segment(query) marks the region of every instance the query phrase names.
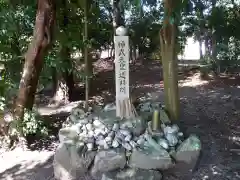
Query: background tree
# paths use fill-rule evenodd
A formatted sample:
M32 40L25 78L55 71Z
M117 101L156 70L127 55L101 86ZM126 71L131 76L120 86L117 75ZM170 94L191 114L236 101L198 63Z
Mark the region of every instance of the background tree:
M56 5L54 0L50 1L38 1L38 8L36 16L35 26L34 30L33 39L25 55L25 61L24 68L20 84L18 95L16 101L15 114L15 118L18 119L23 117L24 109L25 108L31 109L33 107L34 97L37 87L39 77L43 64L44 56L51 44L52 43L54 26L55 21Z

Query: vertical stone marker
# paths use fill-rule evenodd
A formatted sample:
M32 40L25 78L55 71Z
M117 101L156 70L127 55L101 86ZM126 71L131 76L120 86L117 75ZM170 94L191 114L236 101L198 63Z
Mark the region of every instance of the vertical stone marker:
M130 55L129 48L129 36L127 36L127 30L125 27L121 26L116 29L116 36L114 36L115 50L115 74L116 94L116 116L118 117L125 118L123 117L128 118L135 117L136 113L135 109L130 100L129 87L129 53Z

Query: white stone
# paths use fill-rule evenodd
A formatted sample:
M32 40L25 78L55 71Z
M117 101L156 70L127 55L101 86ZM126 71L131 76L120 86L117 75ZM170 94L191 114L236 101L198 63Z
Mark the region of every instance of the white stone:
M178 139L176 135L174 134L166 134L166 136L165 136L167 140L169 145L172 146L173 146L177 145L178 141Z
M104 139L102 140L97 140L96 143L97 144L100 146L104 146L105 142L106 143Z
M178 132L178 135L179 137L183 137L184 134L182 132Z
M67 128L60 129L59 134L59 138L60 142L62 142L69 139L73 139L77 137L78 137L78 131L76 129L69 127L65 127Z
M96 138L99 140L104 140L104 136L102 135L100 135Z
M74 115L70 115L69 118L72 122L77 122L78 121L78 117L77 117Z
M104 129L105 134L108 134L110 131L106 126Z
M122 145L126 150L131 151L132 149L131 145L127 143L122 143Z
M86 145L89 151L92 151L94 147L94 144L92 143L87 143Z
M145 140L146 139L151 138L151 135L150 135L146 133L144 135Z
M87 131L86 125L83 125L81 129L84 131Z
M126 28L123 26L119 26L116 30L116 35L121 36L126 36L127 34L127 28Z
M80 137L85 138L83 137L87 137L87 131L84 131L80 133L79 136Z
M125 124L121 124L120 128L122 129L126 129L127 127L128 126L124 123Z
M79 134L81 129L80 128L78 125L71 125L73 126L69 127L71 132L74 131Z
M115 132L114 131L110 131L108 135L109 136L113 138L114 138L115 134Z
M82 147L86 144L83 142L78 142L77 145L80 149Z
M105 142L104 147L104 149L109 149L109 145Z
M77 129L81 129L83 125L82 123L78 122L78 123L74 125L77 127L79 128Z
M179 131L179 127L175 124L172 126L172 130L175 131L172 133L177 133Z
M127 135L125 138L125 141L129 142L131 140L132 136L131 135Z
M126 140L125 139L125 136L118 131L116 135L116 137L122 141Z
M92 126L93 128L92 124L88 123L87 125L86 123L86 127L88 131L92 130Z
M73 109L71 114L75 115L76 117L80 117L84 115L85 114L84 110L83 110L79 108L74 108L76 109Z
M101 121L97 120L95 120L94 119L93 124L95 127L99 127L103 125Z
M106 143L107 142L108 142L112 141L112 137L108 136L105 138Z
M101 129L101 133L104 137L107 133L103 130L105 129Z
M119 129L119 124L115 123L112 128L113 131L118 131Z
M120 145L116 139L114 139L112 143L112 147L116 148L120 146L118 145Z
M116 106L115 103L109 103L111 104L107 104L104 108L103 110L106 112L114 110L116 110Z
M94 130L93 132L92 130L88 132L88 137L93 137L94 135Z
M137 141L139 138L140 137L134 136L133 139L136 143Z
M133 141L130 141L129 144L133 147L131 148L136 148L137 144Z
M103 146L98 146L98 150L100 150L104 149Z
M139 138L137 141L137 144L141 145L146 141L142 138Z
M173 125L172 127L170 126L166 126L163 130L165 135L168 134L173 134L178 132L179 128L177 125Z
M119 132L125 136L130 135L130 132L128 130L120 129Z
M95 129L94 132L94 137L98 137L101 133L101 130L99 129Z
M169 149L169 146L167 140L161 138L158 140L158 144L164 148L165 149Z

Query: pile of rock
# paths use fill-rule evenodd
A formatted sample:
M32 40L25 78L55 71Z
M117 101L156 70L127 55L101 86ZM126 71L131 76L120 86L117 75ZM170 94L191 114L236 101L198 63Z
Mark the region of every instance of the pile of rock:
M60 143L64 143L68 141L73 141L81 148L85 148L89 151L96 150L101 150L105 149L122 147L129 151L137 147L143 140L143 136L139 136L141 132L144 128L142 127L140 118L134 121L128 120L130 121L118 121L114 120L111 122L106 122L106 119L102 119L102 118L93 113L92 114L86 113L81 109L75 109L69 117L71 126L60 129L59 134Z
M161 179L161 175L159 171L175 167L175 162L184 162L188 164L197 161L201 147L200 141L195 135L191 135L189 138L185 139L177 124L171 124L160 103L145 102L137 107L138 111L141 116L135 119L123 120L115 117L116 109L114 104L109 104L99 111L85 112L81 109L74 109L68 119L67 123L59 132L60 145L56 151L54 161L54 168L55 178L60 180L67 179L78 179L85 174L89 174L94 179L108 180L115 179L114 177L118 177L118 179L133 179L139 177L146 179ZM161 126L161 130L157 133L151 130L151 114L156 107L160 112ZM138 170L136 169L141 169L145 172Z

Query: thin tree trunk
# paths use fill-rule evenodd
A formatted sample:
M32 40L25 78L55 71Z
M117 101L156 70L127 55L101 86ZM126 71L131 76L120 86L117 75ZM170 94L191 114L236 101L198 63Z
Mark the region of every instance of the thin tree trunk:
M199 40L199 46L200 60L204 59L203 58L203 54L202 45L202 39L200 35Z
M112 15L113 29L113 33L114 31L113 35L116 35L116 29L119 27L124 25L124 14L123 7L121 7L121 0L112 0L112 11L113 9ZM113 41L112 48L111 52L112 58L115 59L114 48L114 38ZM114 67L115 69L115 66Z
M114 42L111 47L110 55L112 59L113 56L114 58Z
M177 120L179 117L179 103L180 105L179 98L177 72L177 55L176 51L177 45L176 47L177 41L177 22L171 23L169 21L172 16L176 3L175 0L165 0L164 3L164 13L165 15L163 24L163 28L161 29L160 36L161 53L163 66L164 85L165 101L166 108L170 116L171 120Z
M133 59L134 63L136 63L137 57L137 49L135 45L133 45Z
M54 88L54 95L53 102L49 102L52 103L57 104L61 103L61 102L66 104L67 103L73 100L74 80L73 74L71 70L68 69L72 67L72 65L70 59L70 48L65 44L68 40L67 30L69 23L68 15L69 11L67 0L62 0L63 12L63 18L62 20L63 34L64 37L62 42L61 43L61 47L59 55L61 59L61 61L65 62L67 65L62 71L58 72L55 69L55 74L53 78L55 78L54 83L55 83Z
M216 34L214 31L212 34L212 46L211 44L212 48L212 59L214 62L216 66L216 70L215 71L217 75L220 73L220 68L219 63L217 57L217 45L216 38Z
M64 103L66 104L73 100L74 83L74 79L73 72L68 70L72 66L69 64L63 71L57 72L58 71L54 68L52 72L53 85L54 95L53 99L50 102L50 104L57 104ZM70 61L70 49L67 47L63 46L61 49L60 56L62 57L62 61L66 61L68 63L72 63Z
M205 39L205 55L208 59L211 55L211 51L210 38L208 29L206 29L205 32L204 41Z
M88 56L89 58L88 51L88 44L85 44L84 50L84 54L85 70L85 108L88 109L89 93L89 67ZM83 41L86 43L88 39L88 8L89 10L88 6L89 4L88 0L85 0L84 3L85 7L84 5L84 32Z
M124 25L124 16L123 18L124 13L123 8L121 6L121 0L115 0L111 1L113 2L112 6L113 12L113 25L114 35L116 31L117 26L118 27Z
M55 0L38 0L38 8L36 16L35 26L33 35L33 39L26 53L25 57L25 61L24 68L21 80L18 94L17 99L15 104L15 108L14 115L16 119L23 118L24 108L26 107L31 108L31 104L33 104L35 94L39 78L40 73L42 69L43 63L43 59L52 41L53 31L55 19L56 11L55 4Z
M56 67L51 67L51 73L53 86L52 86L54 93L55 95L56 93L56 92L58 84L57 70Z

